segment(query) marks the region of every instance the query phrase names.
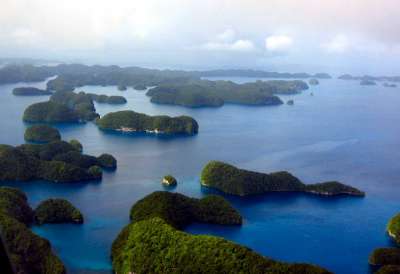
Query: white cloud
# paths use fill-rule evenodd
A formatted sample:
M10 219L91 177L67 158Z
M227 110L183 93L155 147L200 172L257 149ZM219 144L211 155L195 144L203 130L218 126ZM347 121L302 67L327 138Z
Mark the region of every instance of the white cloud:
M228 29L223 32L217 35L214 40L206 43L201 46L201 48L212 51L228 51L247 52L255 50L255 45L251 40L245 39L236 39L236 32L232 29Z
M231 43L211 42L206 43L201 47L207 50L218 51L236 51L245 52L252 51L256 48L255 47L252 41L248 40L238 40Z
M235 40L236 34L234 30L232 29L228 29L226 30L218 35L217 34L217 38L219 41L226 42L231 42Z
M349 50L351 46L349 39L344 35L338 35L328 42L322 44L321 47L327 51L329 52L336 53L341 53L345 52Z
M274 36L270 36L265 39L265 46L267 50L272 51L286 51L290 49L293 43L293 39L290 37L286 35L272 35Z

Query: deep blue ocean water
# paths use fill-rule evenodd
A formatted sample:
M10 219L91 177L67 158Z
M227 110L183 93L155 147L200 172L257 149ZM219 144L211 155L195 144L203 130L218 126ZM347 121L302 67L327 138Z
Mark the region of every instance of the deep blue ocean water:
M77 89L102 94L119 94L128 98L128 104L121 106L97 104L96 108L101 115L113 111L129 109L150 114L189 115L198 120L200 127L199 135L192 137L164 138L142 135L122 135L99 131L94 124L56 125L65 140L76 138L82 142L85 153L96 155L106 152L114 155L118 161L118 171L106 173L101 183L59 184L43 182L10 183L26 192L33 207L42 200L51 197L66 197L85 214L85 225L48 225L33 227L34 231L50 240L54 249L66 264L70 273L111 273L111 266L109 257L111 243L122 227L128 223L128 212L133 202L154 191L163 189L160 183L162 176L170 173L177 177L179 184L174 190L195 197L202 197L210 192L200 187L199 176L202 167L210 160L223 160L243 168L266 172L288 170L304 181L311 183L332 180L338 180L357 187L367 192L366 198L326 198L300 194L272 194L247 198L227 197L246 219L242 227L233 227L195 224L186 229L192 233L217 235L248 246L264 255L284 261L315 263L337 273L369 273L368 256L374 248L392 245L385 233L386 221L400 210L400 152L400 89L377 86L360 86L358 81L322 80L320 85L298 95L280 97L285 100L294 99L295 106L256 107L228 105L219 108L191 109L174 106L166 106L151 104L144 91L129 90L122 92L113 87L84 87ZM44 101L47 97L18 97L11 95L12 88L23 84L0 86L0 143L16 145L24 142L23 135L26 125L21 120L24 109L33 102ZM237 82L254 81L254 79L228 78ZM43 82L33 84L39 87L45 86Z

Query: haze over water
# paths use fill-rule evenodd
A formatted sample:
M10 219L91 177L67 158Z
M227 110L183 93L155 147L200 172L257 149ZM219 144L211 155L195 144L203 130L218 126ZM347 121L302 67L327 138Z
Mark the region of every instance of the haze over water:
M225 105L220 108L191 109L175 106L153 105L143 91L129 89L125 92L117 91L116 87L82 87L77 90L102 94L119 94L128 98L128 105L116 106L96 104L97 111L102 115L112 111L130 109L148 114L189 115L196 119L200 126L199 134L192 137L166 138L142 135L124 135L100 132L93 123L74 125L56 125L65 140L75 138L81 141L87 154L98 155L105 152L114 154L118 161L118 169L114 172L105 173L102 182L79 184L61 184L41 182L9 183L26 191L32 206L49 197L65 197L82 210L86 223L80 226L68 225L48 225L34 227L34 231L48 239L71 273L90 270L94 273L111 273L111 266L109 256L112 241L123 226L129 222L128 216L130 207L135 201L156 190L164 190L159 181L166 174L172 173L178 180L178 186L173 190L194 197L205 196L210 192L200 187L199 175L203 166L210 160L222 160L244 168L266 172L286 170L308 183L337 180L364 190L367 194L365 198L328 198L299 194L273 194L244 198L226 196L244 217L244 224L240 227L191 224L186 230L192 233L217 235L245 245L267 256L283 261L312 263L320 265L336 273L369 273L368 256L374 248L392 245L385 234L386 223L399 209L400 156L397 152L400 144L399 88L386 89L379 85L370 87L360 86L357 81L320 80L320 85L298 95L280 97L285 100L294 99L294 106L283 105L274 107L250 107L235 105ZM0 137L0 143L16 145L24 142L23 135L26 125L21 120L24 108L35 101L45 101L48 97L15 97L11 92L14 87L22 84L0 86L0 127L4 129ZM257 79L228 78L237 82L253 81ZM36 83L39 88L46 83Z

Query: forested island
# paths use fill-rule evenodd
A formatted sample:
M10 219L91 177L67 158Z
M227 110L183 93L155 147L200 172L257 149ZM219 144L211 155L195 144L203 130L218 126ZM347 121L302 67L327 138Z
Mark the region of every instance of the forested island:
M329 182L314 184L305 184L291 174L285 171L277 172L268 174L241 169L223 162L215 161L210 161L203 169L201 175L201 185L207 187L217 189L225 193L242 196L258 194L262 194L270 192L300 192L328 196L344 195L357 196L364 196L365 193L353 187L337 182Z
M242 224L242 218L239 213L230 204L230 203L220 196L215 195L211 195L201 199L191 198L179 193L174 193L163 191L157 191L148 195L134 204L130 211L130 219L135 222L155 217L159 217L172 226L180 229L194 222L205 223L210 223L228 225L238 225Z
M189 107L217 107L221 106L225 103L251 105L279 105L283 103L275 94L295 94L300 92L309 88L305 82L296 80L290 81L273 80L271 81L258 81L250 83L238 84L231 81L224 81L220 80L216 81L202 80L190 82L186 84L168 84L160 85L149 90L146 94L151 97L151 103L178 105Z
M34 212L27 202L27 198L25 194L17 189L6 187L0 187L0 230L2 243L7 251L8 259L15 273L40 273L65 274L66 270L62 262L53 252L49 241L33 233L29 227L34 221ZM1 270L4 271L3 264Z
M400 82L400 76L373 76L369 75L359 76L354 76L350 74L343 74L338 77L338 79L345 80L354 80L361 81L365 80L372 81L381 81L396 82Z
M391 88L395 88L398 86L396 84L390 83L385 82L383 85L384 87Z
M105 115L96 121L98 127L103 130L108 130L124 132L139 132L161 134L179 134L192 135L198 133L198 125L197 121L190 117L186 116L173 117L165 116L152 116L127 110L127 111L112 112Z
M360 85L367 86L371 86L376 85L376 82L372 80L364 79L360 81Z
M168 175L164 176L162 180L162 184L166 186L175 186L177 185L177 181L176 178L171 175Z
M53 141L57 141L61 140L61 135L59 131L55 128L52 127L48 125L34 125L26 129L24 136L25 141L33 142L46 143Z
M89 66L72 64L49 67L44 66L39 68L32 66L25 68L31 74L47 75L42 80L51 75L59 75L55 78L47 82L47 92L55 91L60 92L71 92L75 89L86 85L115 86L122 91L130 87L140 90L152 87L147 93L153 103L177 105L189 107L219 107L226 103L249 105L279 105L283 103L276 95L283 94L294 94L309 88L306 82L299 80L279 80L259 81L251 83L237 84L230 81L214 81L202 79L202 77L221 76L234 76L255 77L301 79L312 78L314 83L320 79L332 78L328 74L320 73L313 75L305 73L280 73L246 70L187 71L171 70L159 70L134 67L102 66ZM79 120L96 119L95 112L90 104L86 101L84 109L78 109L80 113ZM91 94L92 101L122 104L127 101L122 97L112 97L108 98L104 96ZM9 70L0 68L0 76L3 72L5 78L13 79ZM70 109L77 110L71 102ZM75 120L71 118L65 120Z
M245 247L218 237L201 235L197 236L180 231L185 226L194 221L201 222L225 224L240 224L242 220L238 212L230 206L228 202L221 197L215 196L210 196L199 200L187 197L179 193L159 192L154 192L133 205L131 211L131 217L132 223L123 228L113 243L112 248L112 258L113 268L116 273L218 273L261 273L286 273L293 274L303 273L312 274L329 272L319 267L307 264L292 264L282 263L262 256Z
M48 199L41 202L37 207L34 212L34 217L35 221L38 225L49 223L67 223L80 224L84 221L82 213L73 205L68 201L64 199Z
M81 149L81 145L76 146L76 141L70 143L58 140L42 144L23 144L15 147L8 145L0 145L0 181L21 181L44 180L54 182L74 182L96 180L102 179L102 172L101 168L112 169L116 168L117 162L113 156L108 154L104 154L98 157L82 154Z
M36 103L29 106L24 112L23 119L26 122L39 122L54 123L77 122L91 121L99 117L97 113L93 102L95 101L100 103L117 104L125 104L127 101L123 96L115 96L97 95L95 94L82 92L76 93L72 91L58 91L51 95L49 101Z
M98 103L117 104L123 104L127 103L127 101L125 97L121 96L115 96L99 95L91 93L87 93L91 98L92 100Z
M17 96L39 96L46 95L50 95L53 93L50 91L41 89L33 87L18 87L13 89L12 93Z

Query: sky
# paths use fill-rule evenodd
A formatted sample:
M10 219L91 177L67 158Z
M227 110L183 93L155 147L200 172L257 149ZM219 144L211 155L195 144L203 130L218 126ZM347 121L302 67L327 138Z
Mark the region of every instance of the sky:
M400 6L398 0L203 0L108 0L0 0L0 57L37 58L73 62L104 64L134 65L158 68L200 69L233 68L244 68L280 71L293 71L344 73L400 75Z

